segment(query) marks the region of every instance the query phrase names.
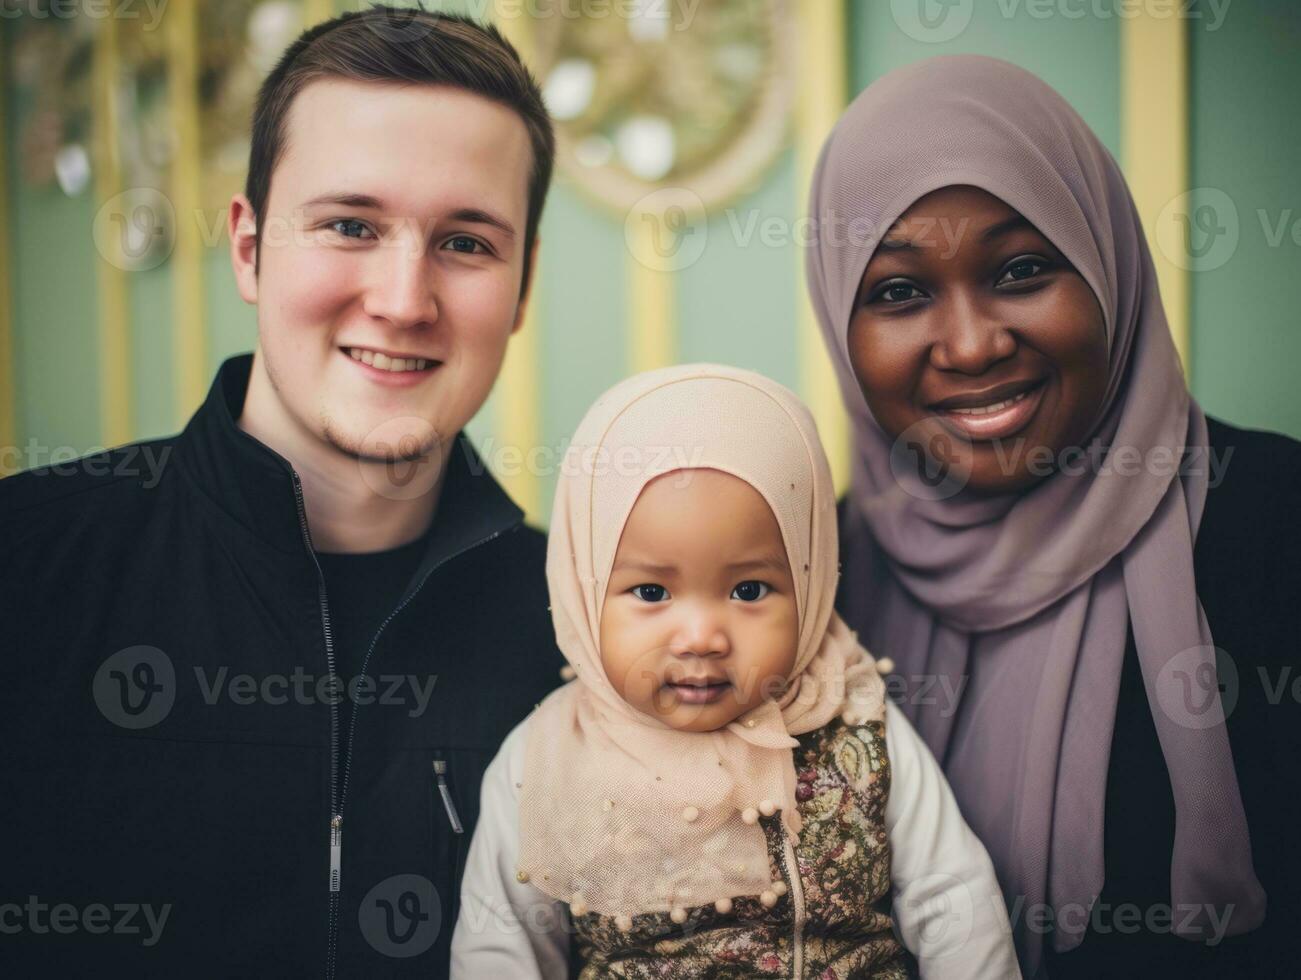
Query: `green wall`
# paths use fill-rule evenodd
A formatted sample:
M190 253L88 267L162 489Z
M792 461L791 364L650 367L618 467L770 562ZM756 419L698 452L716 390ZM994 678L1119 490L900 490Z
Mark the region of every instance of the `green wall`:
M1290 379L1290 365L1301 358L1301 336L1292 323L1301 299L1301 254L1297 171L1301 158L1301 126L1296 125L1294 96L1301 81L1301 6L1281 0L1233 4L1213 32L1205 22L1190 24L1192 185L1223 189L1236 206L1241 234L1235 251L1217 268L1192 274L1193 390L1210 412L1237 423L1301 434L1301 395ZM68 198L58 191L20 187L18 133L29 108L6 91L11 246L18 443L81 452L100 445L92 196ZM756 368L793 387L797 381L798 256L789 229L805 207L791 149L782 152L741 199L716 210L702 226L708 240L700 259L673 277L678 352L682 360L717 360ZM535 298L541 355L539 427L544 443L560 449L594 396L625 374L627 363L627 256L621 215L589 200L561 177L553 189L541 231L542 250ZM900 29L889 2L850 3L846 43L852 93L898 65L943 52L979 52L1003 57L1029 68L1060 89L1119 156L1121 98L1119 17L1091 15L1072 19L1060 11L1083 6L1064 0L1050 16L1032 16L1030 0L973 0L970 23L953 39L931 44ZM171 280L167 265L129 277L135 437L172 432L179 426L172 385ZM205 255L205 299L211 370L230 353L252 349L256 315L235 293L224 233ZM494 435L497 393L469 427L480 443ZM0 20L0 43L11 45L13 31ZM544 512L549 509L552 480L543 478ZM760 232L765 219L779 231L776 240ZM1268 240L1284 219L1282 243Z
M1278 430L1301 438L1301 385L1293 374L1301 360L1301 137L1298 100L1301 95L1301 5L1294 0L1257 0L1234 3L1217 32L1195 31L1191 34L1191 186L1221 190L1229 202L1207 227L1222 228L1230 235L1235 211L1238 228L1237 247L1206 254L1213 267L1191 273L1193 390L1207 411L1237 425Z

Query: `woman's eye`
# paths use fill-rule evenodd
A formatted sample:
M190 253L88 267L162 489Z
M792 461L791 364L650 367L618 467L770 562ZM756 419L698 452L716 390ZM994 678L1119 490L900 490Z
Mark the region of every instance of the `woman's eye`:
M345 237L352 238L358 238L363 234L369 231L369 228L362 222L355 219L338 219L330 223L329 227L333 230L337 231Z
M669 596L667 591L663 586L654 584L642 584L633 587L630 591L638 598L649 603L657 603L662 601Z
M764 597L771 591L771 587L766 583L757 581L746 581L736 585L731 596L746 602L754 602Z
M886 303L902 303L925 295L912 284L902 281L884 283L873 293L869 301L882 301Z
M475 239L467 236L457 236L447 241L446 246L452 250L467 254L474 254L476 249L487 252L482 243Z
M1044 261L1033 258L1022 258L1016 260L1007 267L999 280L999 284L1023 281L1034 277L1041 273L1047 265Z

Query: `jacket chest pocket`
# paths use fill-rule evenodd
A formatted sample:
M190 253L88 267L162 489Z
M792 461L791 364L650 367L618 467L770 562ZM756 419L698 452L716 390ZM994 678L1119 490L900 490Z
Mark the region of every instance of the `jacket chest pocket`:
M435 750L430 755L427 774L429 803L429 823L434 861L433 874L442 905L445 921L454 922L459 909L459 887L468 850L468 834L462 816L466 811L458 789L458 761L456 753Z

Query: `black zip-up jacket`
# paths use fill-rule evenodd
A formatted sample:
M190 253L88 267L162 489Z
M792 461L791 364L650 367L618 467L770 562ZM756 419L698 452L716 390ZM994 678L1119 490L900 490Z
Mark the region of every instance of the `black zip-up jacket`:
M329 598L313 552L299 482L289 463L236 427L252 362L248 354L225 362L205 403L180 435L0 480L0 631L0 976L319 977L445 976L464 860L478 813L481 776L508 731L559 681L560 655L554 644L544 573L545 541L488 473L462 433L456 438L423 561L372 641L364 672L375 684L354 684L350 703L334 696Z

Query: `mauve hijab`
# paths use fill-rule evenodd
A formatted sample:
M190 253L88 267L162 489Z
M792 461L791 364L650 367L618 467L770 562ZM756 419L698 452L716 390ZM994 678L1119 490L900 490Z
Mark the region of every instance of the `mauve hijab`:
M850 619L862 623L867 648L896 660L896 674L924 681L901 705L943 764L963 812L993 857L1015 925L1023 969L1032 976L1042 963L1042 930L1026 927L1046 905L1053 910L1055 949L1078 946L1104 879L1104 795L1127 630L1131 628L1177 808L1171 871L1172 905L1202 910L1195 922L1175 921L1176 933L1200 941L1213 933L1209 908L1233 936L1261 924L1266 900L1252 865L1248 831L1219 700L1200 716L1184 707L1182 683L1216 669L1210 631L1194 587L1193 546L1207 491L1206 418L1187 390L1162 307L1152 262L1132 199L1117 163L1066 101L1033 74L993 58L952 55L909 65L876 81L849 106L821 151L809 206L818 232L806 258L810 292L852 421L855 442L844 556ZM1063 253L1094 291L1104 315L1109 354L1108 388L1086 446L1109 452L1083 475L1054 474L1024 493L981 498L961 490L945 499L891 461L892 439L874 422L850 364L846 337L861 276L883 233L916 199L950 185L972 185L993 194L1024 215ZM1136 447L1143 465L1113 468L1117 447Z

